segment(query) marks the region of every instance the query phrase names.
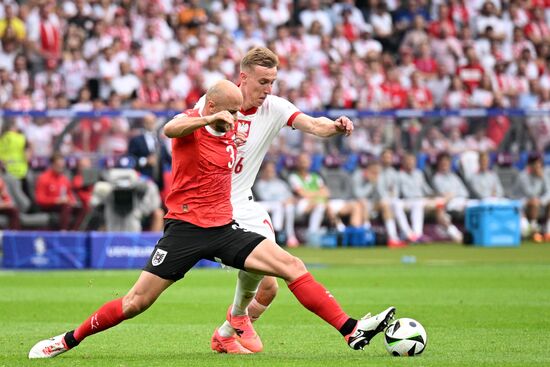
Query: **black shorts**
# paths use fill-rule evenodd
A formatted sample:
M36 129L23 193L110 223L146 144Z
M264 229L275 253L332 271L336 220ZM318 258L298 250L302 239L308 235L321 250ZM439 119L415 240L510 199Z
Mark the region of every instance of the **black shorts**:
M201 259L206 259L219 262L232 267L244 270L244 262L257 245L266 238L254 232L247 231L239 227L237 223L233 222L223 226L207 228L203 228L187 222L173 219L168 219L165 224L163 237L158 241L156 246L143 270L165 279L176 281L180 279Z

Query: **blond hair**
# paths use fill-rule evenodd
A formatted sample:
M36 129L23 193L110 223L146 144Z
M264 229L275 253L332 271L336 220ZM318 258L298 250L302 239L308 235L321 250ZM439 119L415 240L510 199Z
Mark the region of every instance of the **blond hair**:
M265 47L256 47L249 50L246 54L241 61L240 68L242 70L249 70L256 65L268 68L273 68L279 66L279 60L277 55L269 49Z

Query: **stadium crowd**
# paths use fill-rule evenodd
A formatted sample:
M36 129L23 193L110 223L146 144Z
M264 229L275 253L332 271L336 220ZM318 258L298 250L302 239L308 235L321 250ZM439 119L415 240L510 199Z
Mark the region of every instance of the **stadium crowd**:
M173 0L84 0L68 1L32 0L21 2L6 0L0 6L0 108L18 110L66 109L84 111L130 108L180 111L193 106L206 89L221 78L238 81L239 60L252 46L267 46L277 53L281 62L274 93L288 99L303 111L322 111L326 109L366 109L376 111L409 108L428 110L435 108L550 108L550 2L542 0L431 1L423 0L360 1L218 0L208 2ZM297 216L308 214L310 231L320 226L326 213L330 225L340 226L339 216L348 217L351 225L368 226L372 213L380 213L391 241L398 243L401 237L414 242L422 237L423 212L427 209L450 237L460 241L461 233L452 224L446 211L461 211L469 198L504 196L520 198L526 202L526 216L536 234L540 233L536 219L549 202L550 186L544 172L532 167L543 162L538 156L531 157L521 179L537 182L533 193L513 189L497 190L483 172L473 172L456 160L473 152L492 153L471 159L477 168L497 162L504 181L518 174L504 151L516 154L550 148L550 114L518 119L503 114L484 119L451 116L440 119L394 118L359 118L352 137L323 140L285 128L268 155L276 161L295 160L275 167L276 173L299 169L286 177L291 187L285 202L287 214L295 204ZM118 223L112 228L140 228L161 229L162 201L146 199L162 196L167 182L165 172L171 158L167 139L157 133L162 121L150 115L142 119L109 116L83 118L76 121L61 115L54 117L29 117L3 118L0 136L0 160L10 177L2 185L1 211L7 213L12 228L50 222L43 217L20 216L27 213L43 214L54 211L61 229L79 228L91 207L130 200L136 205L116 206L106 212L133 213L134 223ZM325 157L318 170L339 170L353 178L351 193L343 195L332 188L321 195L332 205L312 205L305 199L300 172L312 157ZM98 169L113 166L135 167L139 174L114 173L95 191ZM360 162L350 166L330 163L330 157L356 157ZM74 177L59 178L67 163ZM407 175L426 182L412 188ZM287 224L289 244L297 237ZM417 156L414 152L434 164L415 162ZM478 193L480 184L490 192ZM409 225L405 212L412 211ZM139 211L143 202L151 205ZM157 185L149 185L148 176Z

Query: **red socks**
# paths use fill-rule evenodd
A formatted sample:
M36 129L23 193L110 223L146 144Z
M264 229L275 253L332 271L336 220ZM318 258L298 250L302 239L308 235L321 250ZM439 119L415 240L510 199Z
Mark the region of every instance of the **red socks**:
M342 309L331 294L319 283L314 279L312 275L308 272L289 284L288 286L300 303L309 310L317 315L338 330L342 328L346 322L350 318Z
M74 332L74 338L79 342L89 336L107 329L116 325L126 319L122 310L122 298L119 298L104 304L104 305L79 326Z

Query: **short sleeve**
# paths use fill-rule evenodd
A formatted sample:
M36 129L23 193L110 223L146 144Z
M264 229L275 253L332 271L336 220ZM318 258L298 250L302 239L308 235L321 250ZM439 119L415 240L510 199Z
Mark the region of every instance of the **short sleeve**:
M280 117L282 127L287 126L292 127L295 118L302 112L292 103L282 98L277 96L273 96L273 106L276 112Z

